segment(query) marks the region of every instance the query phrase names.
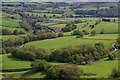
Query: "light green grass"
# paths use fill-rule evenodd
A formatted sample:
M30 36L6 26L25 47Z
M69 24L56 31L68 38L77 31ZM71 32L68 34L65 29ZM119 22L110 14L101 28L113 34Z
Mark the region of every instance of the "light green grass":
M98 34L94 36L92 36L88 35L83 37L83 38L94 39L114 39L118 38L118 34Z
M17 28L9 27L2 27L3 29L7 29L13 32L15 30L21 31L22 29L23 32L27 32L25 30L21 28Z
M61 48L69 46L73 46L85 44L87 43L92 44L100 42L104 43L106 48L111 48L112 43L116 40L101 40L87 39L76 39L76 37L74 36L67 36L69 37L64 37L53 39L49 39L37 41L33 41L26 44L25 46L32 46L30 45L34 46L47 49L49 50L50 49L54 49Z
M1 56L2 56L2 63L3 69L19 69L26 68L30 68L31 61L30 63L30 61L26 61L14 58L11 54L4 54L4 55L0 55Z
M79 23L81 24L77 24L77 29L80 30L86 30L90 32L93 30L96 30L98 34L99 33L100 33L101 30L104 29L104 33L110 34L114 34L118 33L118 23L108 22L101 22L101 23L97 25L93 28L92 29L88 26L92 24L91 23L87 26L83 28L82 29L83 24Z
M26 36L26 34L22 34L24 35L2 35L2 40L6 40L10 38L16 38L20 36Z
M65 27L66 24L55 24L57 25L54 25L48 26L52 28L55 27L61 28Z
M2 18L2 26L9 27L20 27L19 24L20 23L16 20L11 19L11 20L8 18Z
M51 25L55 25L57 23L44 23L43 25L47 26Z
M110 75L113 68L118 68L118 60L109 61L105 61L108 59L106 58L103 59L95 62L93 62L93 63L89 65L84 65L86 66L82 65L78 66L85 71L87 73L97 74L94 76L93 77L101 78L100 77L108 78L109 74ZM82 76L85 78L87 78L87 76Z

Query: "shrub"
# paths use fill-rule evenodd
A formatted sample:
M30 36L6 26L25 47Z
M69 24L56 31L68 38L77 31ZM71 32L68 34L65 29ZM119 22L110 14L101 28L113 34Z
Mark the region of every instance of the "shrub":
M81 75L83 75L83 70L82 70L75 65L65 64L63 65L57 65L53 66L47 70L46 74L46 78L49 79L53 79L51 80L58 79L63 80L67 79L72 80L72 79L76 80L76 79L80 78Z
M44 71L45 72L46 71L51 67L47 61L43 60L34 60L36 61L32 62L31 67L34 69L32 70L39 71Z
M58 37L63 37L64 35L61 31L59 34L58 32Z

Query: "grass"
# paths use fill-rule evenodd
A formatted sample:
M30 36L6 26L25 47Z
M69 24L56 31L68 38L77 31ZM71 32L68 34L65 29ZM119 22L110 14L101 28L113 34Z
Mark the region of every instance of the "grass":
M35 46L40 48L44 48L50 50L50 49L54 49L61 48L69 46L73 46L85 44L87 43L92 44L100 42L104 43L106 48L111 48L111 44L116 40L101 40L87 39L76 39L75 36L67 36L69 37L64 37L53 39L49 39L38 41L33 41L26 44L25 46L32 46L30 45Z
M61 28L65 27L66 24L56 24L58 25L54 25L48 26L51 28L56 27Z
M7 18L2 18L2 26L9 27L20 27L18 21L16 20L11 19Z
M15 30L19 30L17 31L23 30L21 31L25 32L25 30L21 28L17 28L9 27L2 27L3 29L7 29L13 32Z
M92 29L88 26L92 24L91 23L87 26L83 28L82 29L83 24L79 23L81 24L77 24L77 29L80 30L86 30L90 32L93 30L96 30L98 34L99 32L100 34L100 30L104 29L104 33L111 34L117 34L118 32L118 23L108 22L101 22L101 23L97 25Z
M105 58L98 61L94 62L93 63L89 65L84 65L86 66L82 65L79 65L79 67L85 71L87 73L88 73L97 74L94 76L93 77L101 78L100 77L108 78L109 74L110 75L113 68L118 68L118 60L107 61L107 58ZM87 78L87 76L83 76L83 78Z
M26 61L15 58L10 54L4 54L4 55L0 55L1 56L2 56L2 65L3 69L19 69L26 68L30 68L31 61L30 63L30 61Z
M118 38L118 34L98 34L94 36L86 35L88 36L84 36L84 38L93 39L114 39Z
M26 36L26 34L22 34L24 35L2 35L2 40L6 40L10 38L16 38L20 36Z
M80 78L102 78L100 77L108 78L109 74L110 75L113 68L118 68L118 60L116 60L108 61L107 58L103 58L105 59L102 59L98 61L92 62L91 64L87 65L76 65L80 68L83 69L85 73L89 73L96 74L95 76L83 76ZM3 54L5 55L1 55L0 56L2 56L3 60L3 63L2 63L4 67L7 67L2 69L14 69L19 68L17 69L25 68L29 68L29 67L31 63L30 61L25 61L17 59L12 57L11 54ZM7 76L14 75L14 77L18 76L22 76L21 75L26 78L41 78L45 77L45 74L42 72L37 72L31 71L27 70L29 71L14 72L7 72L1 73ZM61 63L49 62L49 64L54 65L59 65L64 64L66 63Z

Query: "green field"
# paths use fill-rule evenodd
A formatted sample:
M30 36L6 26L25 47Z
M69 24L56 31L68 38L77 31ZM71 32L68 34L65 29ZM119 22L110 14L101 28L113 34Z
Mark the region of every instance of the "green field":
M26 36L26 34L22 34L24 35L2 35L2 40L6 40L10 38L16 38L20 36Z
M56 27L61 28L65 27L66 24L59 24L55 25L52 25L48 27L52 28Z
M9 27L20 27L19 25L19 21L21 20L16 20L8 18L2 18L2 26Z
M85 73L89 73L96 74L95 76L82 76L82 78L93 78L97 77L98 78L103 77L108 78L108 77L110 74L113 68L118 68L118 61L116 60L111 61L107 61L107 58L105 58L98 61L90 63L92 64L86 65L79 65L77 66L84 70ZM2 55L3 61L3 69L16 69L29 68L31 63L30 61L25 61L18 59L17 59L13 57L9 54L4 54L6 55ZM13 75L11 74L18 75L22 75L27 78L42 78L46 75L44 73L38 72L24 71L20 71L22 72L6 72L8 73L4 72L3 74L8 75ZM51 65L56 65L65 64L63 63L52 63L50 62Z
M107 33L107 34L115 34L118 33L118 23L113 23L113 22L101 22L100 24L97 25L92 29L89 27L89 25L85 26L83 29L82 26L86 23L80 23L80 24L77 24L77 28L78 30L87 30L88 31L96 30L98 34L99 33L101 29L104 29L104 33ZM91 24L90 25L91 25Z
M118 38L118 34L98 34L94 36L92 36L88 35L83 37L83 38L92 39L114 39Z
M69 46L73 46L85 44L87 43L92 44L100 42L104 43L106 48L111 48L111 46L114 41L115 40L102 40L88 39L76 39L75 36L67 36L69 37L64 37L53 39L49 39L38 41L33 41L26 44L25 46L32 46L30 45L42 48L49 49L47 50L52 49L61 48Z
M26 61L14 58L14 57L10 55L12 54L4 54L4 55L0 55L1 56L2 56L2 63L3 69L19 69L26 68L30 68L30 67L31 62L30 61Z

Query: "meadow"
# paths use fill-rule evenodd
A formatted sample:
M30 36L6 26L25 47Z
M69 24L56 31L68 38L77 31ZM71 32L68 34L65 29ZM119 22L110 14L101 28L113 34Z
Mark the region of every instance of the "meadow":
M66 26L67 23L73 24L74 20L80 20L84 22L75 24L77 27L77 28L69 32L64 32L60 31L65 35L63 37L59 37L51 39L40 40L36 41L32 41L25 44L24 45L23 47L34 46L38 48L42 48L50 51L61 48L64 48L70 46L75 46L79 45L88 44L94 45L96 43L102 43L105 45L105 49L109 49L112 48L112 45L115 41L116 43L116 38L118 38L118 33L119 35L118 28L118 18L110 17L99 17L101 18L95 17L91 17L95 15L90 15L83 15L83 13L79 14L76 14L77 9L78 10L86 11L90 11L94 12L94 10L106 10L105 12L110 9L112 10L112 8L108 7L104 4L98 9L98 5L96 8L96 5L88 7L85 4L83 7L83 3L78 7L72 6L76 4L70 3L68 2L69 5L65 6L67 4L61 4L58 6L55 5L55 3L51 5L51 3L37 2L39 3L35 2L22 3L18 2L14 3L6 2L7 3L2 3L3 5L3 11L0 11L2 14L0 17L2 17L2 20L0 20L1 26L0 24L1 29L7 29L13 32L13 31L17 29L19 31L21 30L26 33L25 34L19 35L1 35L2 38L0 38L2 41L6 40L10 38L17 38L20 36L27 36L27 34L33 35L33 34L37 35L34 32L35 30L38 31L42 29L42 26L37 24L41 24L44 25L45 28L46 26L52 29L61 29ZM104 58L97 61L92 62L89 64L84 65L80 65L76 64L79 68L83 69L85 73L91 74L95 74L96 75L88 76L81 76L81 78L109 78L112 70L114 68L118 68L118 60L108 60L108 58ZM16 69L31 68L30 66L32 61L29 61L16 58L11 55L11 53L7 54L4 54L0 55L1 59L2 57L2 63L1 61L0 65L2 65L2 69ZM22 76L24 78L43 78L46 76L44 72L37 72L29 70L28 71L12 72L6 72L0 73L7 77L13 77L18 78ZM79 31L86 30L89 32L89 35L85 35L81 38L76 38L76 36L72 36L71 33L76 30L81 30ZM24 22L25 27L29 26L33 30L29 31L24 30L26 29L21 28L19 24L22 20L22 19L26 19L27 17L29 21L30 18L32 18L31 22L25 21L29 24L25 24ZM106 19L113 19L117 20L114 22L105 22L103 21L96 25L95 26L94 28L91 28L90 25L94 25L98 20L102 20L103 18ZM53 62L49 62L49 64L54 65L61 65L66 63ZM29 14L29 16L20 16L19 14L15 14L14 11L18 13L19 12L25 14ZM43 20L43 22L41 22L37 20L41 18L40 17L44 17L45 19L45 15L47 16L47 20ZM92 36L90 34L94 29L97 33L96 35ZM102 30L104 30L104 34L100 34L101 29ZM26 7L26 9L22 6L20 5L25 5ZM79 16L83 16L82 17L76 18L74 18ZM4 8L8 7L8 11ZM40 16L39 18L35 18L38 16L36 15ZM60 33L59 32L56 31L56 34ZM70 16L71 14L73 17L73 18ZM37 34L42 34L38 32ZM22 9L18 8L21 7L22 7ZM118 54L118 52L114 53L117 54ZM112 12L111 10L111 14L112 16ZM105 14L104 12L102 15ZM30 15L34 14L33 15L33 16ZM44 32L46 31L44 30L43 30ZM89 5L91 4L86 4ZM71 18L66 18L69 17ZM35 21L35 26L34 24ZM38 27L40 28L35 28Z
M90 43L88 44L93 44L101 42L104 43L106 48L111 48L112 43L116 40L102 40L88 39L81 39L83 38L79 39L75 39L77 38L74 36L69 36L67 37L62 37L54 39L49 39L38 41L33 41L25 44L25 46L35 46L40 48L44 48L50 50L51 49L64 48L62 47L73 46L80 45Z
M81 76L81 78L102 78L100 77L108 78L113 68L118 68L118 60L114 60L110 61L106 59L108 58L103 58L105 59L102 59L96 62L92 62L91 64L87 65L76 65L80 68L83 69L85 73L90 73L95 74L97 75L89 76ZM31 61L30 63L30 61L26 61L14 58L11 54L6 54L1 56L3 57L1 58L5 58L3 60L3 69L19 69L26 68L30 68ZM37 72L31 71L27 70L29 71L14 72L3 72L3 75L10 76L15 75L15 77L17 77L21 75L22 75L26 78L41 78L45 77L45 74L42 72ZM53 65L57 65L64 64L66 63L61 63L49 62L49 64Z

